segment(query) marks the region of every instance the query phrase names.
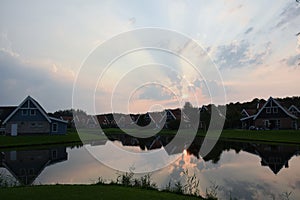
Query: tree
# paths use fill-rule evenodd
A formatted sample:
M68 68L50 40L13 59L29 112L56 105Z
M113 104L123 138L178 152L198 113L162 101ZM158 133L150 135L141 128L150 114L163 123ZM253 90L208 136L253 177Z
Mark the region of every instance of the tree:
M182 121L185 123L188 123L193 127L191 128L198 129L200 119L199 110L197 107L193 107L191 103L189 102L185 102L185 106L184 104L183 108L182 112L183 111L182 115L183 114L188 118Z

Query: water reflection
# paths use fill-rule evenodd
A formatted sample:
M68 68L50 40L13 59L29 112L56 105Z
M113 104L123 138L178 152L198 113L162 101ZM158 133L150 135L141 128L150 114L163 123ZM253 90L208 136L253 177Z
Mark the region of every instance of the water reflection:
M179 159L167 167L152 173L153 180L161 188L165 187L169 181L174 182L184 180L182 173L187 168L191 174L195 173L200 181L202 195L211 184L212 180L223 189L218 195L224 199L228 199L230 195L242 199L261 199L268 198L272 195L292 191L294 198L300 198L300 175L299 171L300 165L300 145L286 145L284 144L276 145L248 142L218 141L216 146L208 155L202 156L199 152L203 139L199 137L194 140L190 147L186 148L184 145L179 145L167 151L170 154L180 154ZM23 184L38 184L69 183L73 184L78 183L93 183L100 176L107 180L115 180L119 172L105 166L91 156L85 148L74 148L61 146L59 147L50 147L47 149L34 149L10 151L1 151L0 168L5 169L19 181ZM152 151L163 148L172 140L173 136L159 137L155 137L147 139L140 139L129 136L121 135L114 135L109 138L111 141L100 141L94 142L87 146L100 149L109 142L117 145L129 151L135 152ZM113 158L114 155L107 156Z
M278 174L283 167L288 168L289 164L288 162L294 155L298 156L300 152L300 145L283 145L275 144L277 145L259 143L247 142L238 142L219 140L216 145L209 154L202 157L199 152L204 139L203 137L196 137L192 143L187 149L183 143L170 149L166 149L169 154L175 154L182 153L186 150L189 155L192 155L199 159L200 157L205 161L211 161L217 164L223 151L235 150L236 154L242 151L259 156L261 159L261 166L267 166L271 169L274 174ZM139 146L141 150L151 150L166 147L168 143L172 140L174 136L170 136L146 138L141 139L137 138L127 135L115 135L108 138L112 141L116 140L121 142L125 146Z
M57 146L52 148L47 149L35 150L27 150L7 151L1 152L0 161L0 166L5 168L17 179L20 184L24 185L28 185L32 184L42 171L48 166L62 162L67 160L68 156L66 151L66 147Z

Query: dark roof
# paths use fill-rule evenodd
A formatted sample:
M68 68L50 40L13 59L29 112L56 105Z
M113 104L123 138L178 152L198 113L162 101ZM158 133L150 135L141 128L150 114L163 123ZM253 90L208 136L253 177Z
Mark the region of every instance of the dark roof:
M255 109L245 109L245 110L249 115L249 116L253 115L257 113L257 110Z
M3 106L1 107L0 108L0 124L18 107L16 106Z

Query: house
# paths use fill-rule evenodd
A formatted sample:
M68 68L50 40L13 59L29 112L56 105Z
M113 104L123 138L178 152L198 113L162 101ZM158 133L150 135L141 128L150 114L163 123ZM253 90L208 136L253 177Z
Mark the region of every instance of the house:
M3 131L5 135L18 136L16 135L50 134L66 134L67 128L67 124L68 122L54 117L50 117L47 113L42 107L36 100L29 96L23 100L19 106L15 107L1 107L2 112L1 117L2 124L1 125Z
M298 129L298 125L297 123L298 117L296 116L286 108L281 105L277 100L271 97L270 97L267 102L265 102L263 106L254 114L247 112L246 110L242 111L242 115L244 113L243 117L240 119L242 123L242 127L245 129L250 129L248 128L254 127L262 129Z
M135 123L136 125L136 120L138 119L138 115L130 114L122 114L116 113L112 115L114 116L113 117L115 122L119 128L134 128Z
M107 115L98 115L96 116L99 124L101 128L105 128L109 127L109 121L106 116Z
M288 110L288 111L297 117L300 117L300 109L294 105L291 105Z

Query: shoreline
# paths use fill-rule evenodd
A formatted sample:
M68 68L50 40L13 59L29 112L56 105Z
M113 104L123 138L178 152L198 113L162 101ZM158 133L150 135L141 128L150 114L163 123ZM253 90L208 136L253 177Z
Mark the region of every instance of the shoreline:
M75 130L68 130L68 133L65 135L54 135L18 136L14 137L10 136L0 136L0 149L17 148L23 148L31 146L40 147L52 145L70 144L71 145L81 145L86 144L93 141L99 141L108 140L108 136L121 135L125 133L121 130L116 128L114 129L104 129L105 135L98 135L86 133L80 137ZM218 140L249 142L279 144L300 145L300 130L276 130L260 131L238 130L223 130ZM156 135L165 136L176 136L176 131L164 130ZM213 139L217 137L213 136L206 136L203 131L199 131L195 137L207 137Z

